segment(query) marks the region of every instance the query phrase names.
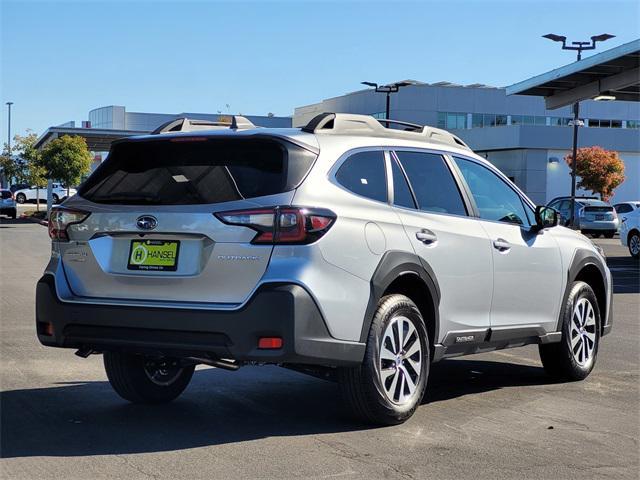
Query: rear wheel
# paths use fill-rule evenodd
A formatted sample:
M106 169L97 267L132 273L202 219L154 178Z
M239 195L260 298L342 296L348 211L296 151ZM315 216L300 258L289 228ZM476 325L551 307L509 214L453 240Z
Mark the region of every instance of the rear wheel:
M560 343L542 344L538 346L542 363L546 372L554 377L564 380L581 380L587 377L595 365L599 344L601 319L596 296L591 287L586 282L576 281L572 285L568 298L563 310L562 327L562 337Z
M116 352L104 352L104 365L110 384L121 397L131 402L153 404L170 402L179 396L188 385L192 377L195 366L182 366L177 359L165 358L157 359L128 353Z
M640 258L640 232L634 231L629 235L628 242L628 248L630 253L633 258L638 259Z
M614 231L609 231L605 233L604 236L609 239L613 238L616 232Z
M11 211L10 216L12 219L16 219L17 215L17 208L16 210L15 208Z
M338 372L339 385L345 401L350 410L358 419L371 423L387 425L399 424L411 417L422 400L426 387L430 362L429 343L426 327L419 311L414 302L404 295L395 294L383 297L380 301L370 329L364 360L360 366L353 368L341 368Z
M15 198L17 203L22 204L26 202L26 195L23 193L18 193Z
M52 193L52 199L54 204L58 204L60 201L60 199L58 195L54 193L53 195Z

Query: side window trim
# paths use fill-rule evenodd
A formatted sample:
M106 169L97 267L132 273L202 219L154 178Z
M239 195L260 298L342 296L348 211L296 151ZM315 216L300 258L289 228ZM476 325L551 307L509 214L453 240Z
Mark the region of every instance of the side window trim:
M405 170L398 158L395 151L389 151L390 161L389 167L391 171L391 162L395 162L395 164L401 172L404 180L409 189L414 205L414 207L412 208L395 205L395 198L392 199L391 205L401 208L407 208L411 210L419 210L417 199L411 183L409 180ZM391 177L391 181L393 184L393 180ZM392 172L389 174L392 175Z
M494 174L504 183L506 187L512 190L516 194L520 201L527 217L528 218L526 207L528 206L535 211L535 205L525 200L526 198L522 192L501 172L496 168L495 170L488 167L477 161L477 159L456 153L455 155L451 155L451 160L460 176L461 181L464 182L466 192L467 191L474 206L474 210L478 219L484 221L495 223L517 226L524 230L530 230L532 225L517 225L517 224L482 218L474 198L468 185L455 161L454 156L464 160L472 162Z

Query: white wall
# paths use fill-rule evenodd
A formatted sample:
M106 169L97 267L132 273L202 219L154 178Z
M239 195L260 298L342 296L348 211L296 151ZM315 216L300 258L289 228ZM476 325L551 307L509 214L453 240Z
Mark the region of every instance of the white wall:
M547 163L547 202L556 196L570 195L571 191L571 180L569 167L563 159L571 151L553 150L549 150L547 156L548 160L555 157L560 161L556 164ZM636 200L640 200L640 153L619 152L619 154L625 164L625 173L626 179L614 192L611 202L616 203L624 201ZM587 195L593 195L593 192L578 189L578 194Z

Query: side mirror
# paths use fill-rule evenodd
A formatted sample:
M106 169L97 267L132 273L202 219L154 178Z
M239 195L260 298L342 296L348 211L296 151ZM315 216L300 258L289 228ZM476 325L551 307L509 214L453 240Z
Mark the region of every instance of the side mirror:
M545 228L553 227L559 225L559 213L554 209L550 207L546 206L537 206L535 212L535 217L536 223L535 228L537 232Z

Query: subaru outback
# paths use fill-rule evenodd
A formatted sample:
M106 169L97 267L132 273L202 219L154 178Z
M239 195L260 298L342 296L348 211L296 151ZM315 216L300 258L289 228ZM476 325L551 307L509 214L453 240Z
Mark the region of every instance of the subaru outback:
M566 380L584 380L594 367L601 338L611 330L612 279L601 250L581 234L558 225L558 212L548 207L537 207L493 165L472 152L462 140L444 130L359 115L326 113L313 118L304 128L282 129L257 128L241 117L234 117L230 127L179 119L149 135L116 141L108 157L70 199L50 212L51 260L37 285L36 324L39 341L47 346L77 349L79 357L102 353L108 379L120 397L139 404L173 401L187 386L198 363L234 371L244 365L275 364L338 382L345 404L360 420L380 424L399 424L410 417L424 398L430 367L444 358L538 343L543 368L551 375Z

